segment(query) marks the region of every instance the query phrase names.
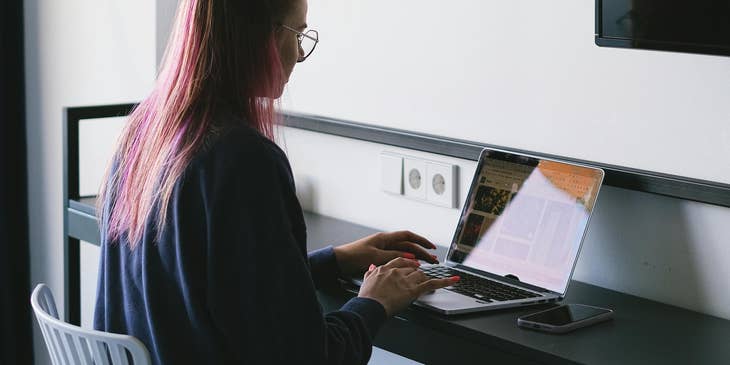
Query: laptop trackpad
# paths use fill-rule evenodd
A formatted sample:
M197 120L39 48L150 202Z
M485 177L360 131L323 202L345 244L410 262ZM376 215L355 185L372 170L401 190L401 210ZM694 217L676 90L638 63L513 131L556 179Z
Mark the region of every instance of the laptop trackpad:
M414 303L418 305L435 308L448 311L478 307L480 307L488 303L477 301L476 299L447 290L443 289L439 289L434 292L422 296Z

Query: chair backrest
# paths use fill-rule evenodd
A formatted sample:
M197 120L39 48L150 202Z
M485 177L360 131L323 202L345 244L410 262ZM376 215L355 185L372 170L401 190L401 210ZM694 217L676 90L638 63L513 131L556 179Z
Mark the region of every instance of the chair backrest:
M31 304L45 340L53 365L90 365L94 364L101 365L150 365L150 356L143 343L131 336L84 329L80 327L63 322L59 318L52 292L45 284L37 284L31 296Z

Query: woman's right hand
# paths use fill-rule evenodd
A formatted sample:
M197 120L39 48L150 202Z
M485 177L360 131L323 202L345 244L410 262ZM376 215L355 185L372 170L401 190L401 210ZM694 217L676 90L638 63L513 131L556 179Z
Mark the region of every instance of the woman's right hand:
M418 261L401 257L392 260L384 265L377 267L371 265L369 270L365 274L358 296L375 300L383 305L388 316L390 316L406 307L413 301L424 294L453 284L459 280L459 276L443 279L430 279L418 269L419 265Z

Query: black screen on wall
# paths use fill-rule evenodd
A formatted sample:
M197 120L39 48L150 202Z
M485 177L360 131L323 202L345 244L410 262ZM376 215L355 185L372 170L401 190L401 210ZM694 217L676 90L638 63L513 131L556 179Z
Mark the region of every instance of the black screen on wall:
M730 55L730 0L596 0L596 44L600 46L626 47L722 55Z

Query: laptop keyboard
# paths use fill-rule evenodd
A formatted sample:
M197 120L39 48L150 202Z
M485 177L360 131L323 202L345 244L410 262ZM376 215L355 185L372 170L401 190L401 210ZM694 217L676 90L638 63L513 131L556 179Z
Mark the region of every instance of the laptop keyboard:
M445 266L437 265L421 267L421 270L428 276L434 278L448 278L452 276L460 276L460 281L444 289L485 301L504 301L538 297L539 294L534 293L510 286L502 284L498 282L473 275L461 271L457 271Z

